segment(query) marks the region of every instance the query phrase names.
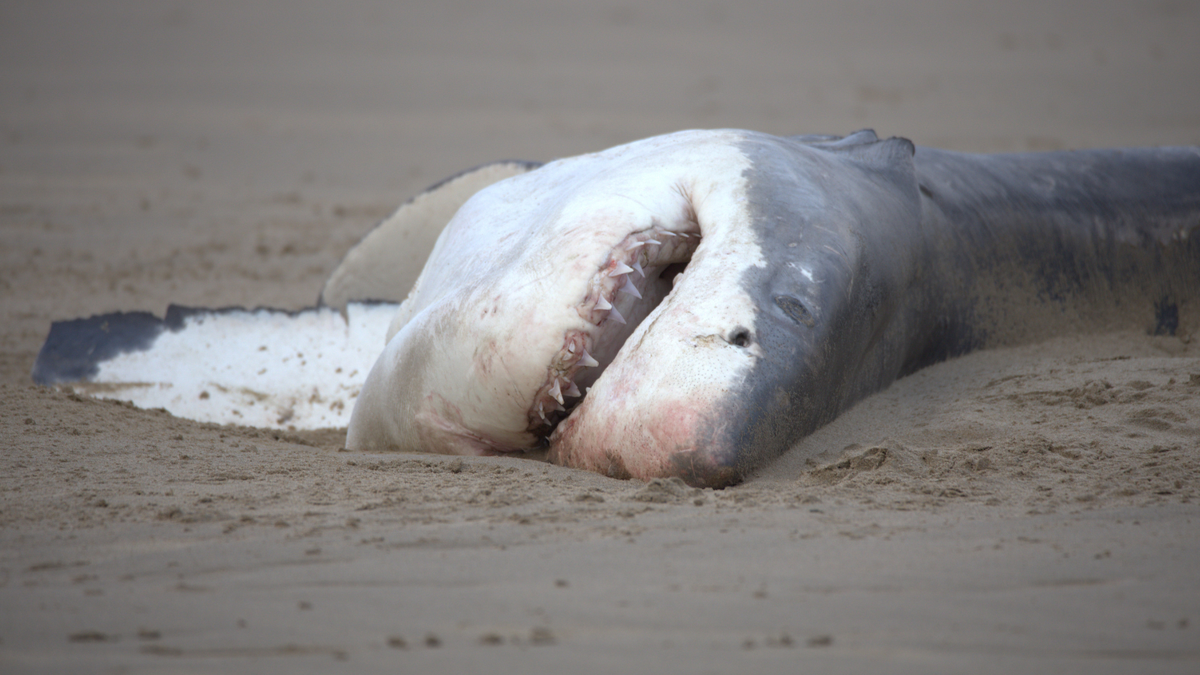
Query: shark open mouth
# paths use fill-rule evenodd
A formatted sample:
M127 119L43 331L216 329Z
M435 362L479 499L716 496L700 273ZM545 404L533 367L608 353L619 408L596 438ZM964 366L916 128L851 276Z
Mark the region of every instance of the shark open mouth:
M653 220L649 228L631 233L613 248L608 258L589 281L587 293L574 309L591 327L566 331L561 348L548 364L546 381L536 394L528 411L528 431L544 438L575 409L636 329L669 295L677 278L687 266L701 241L700 227L693 218L686 221L687 229L672 230Z

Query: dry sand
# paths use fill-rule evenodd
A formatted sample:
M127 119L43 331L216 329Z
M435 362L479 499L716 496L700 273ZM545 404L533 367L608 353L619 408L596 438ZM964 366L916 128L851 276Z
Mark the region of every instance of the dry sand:
M0 17L0 672L472 672L1198 672L1200 661L1200 353L1183 339L1127 334L1064 337L1046 344L980 353L922 371L861 404L744 486L699 492L672 482L622 482L527 460L343 453L338 432L299 435L205 425L31 385L28 372L51 321L119 309L163 312L167 304L307 306L345 249L407 195L459 169L496 158L552 159L679 128L733 126L778 133L847 132L864 126L950 149L989 151L1130 145L1200 144L1200 8L1195 3L891 2L659 3L652 8L607 2L431 3L425 9L358 0L334 3L83 2L4 4Z

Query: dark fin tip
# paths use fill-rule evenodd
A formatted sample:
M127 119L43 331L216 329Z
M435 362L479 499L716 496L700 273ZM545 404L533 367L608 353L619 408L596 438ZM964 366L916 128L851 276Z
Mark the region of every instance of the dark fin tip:
M54 322L35 362L32 374L34 382L41 385L48 385L85 380L98 373L100 363L125 353L148 349L164 329L164 322L148 312L130 312L99 315L88 318Z

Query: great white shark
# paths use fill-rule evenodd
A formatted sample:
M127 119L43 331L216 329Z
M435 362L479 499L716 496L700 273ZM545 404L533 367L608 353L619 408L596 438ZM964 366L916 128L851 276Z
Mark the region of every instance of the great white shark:
M546 450L551 461L623 478L678 476L693 485L718 487L738 482L868 394L923 366L977 349L1032 341L1063 332L1128 328L1190 336L1200 327L1200 149L1192 147L979 155L918 148L903 138L880 139L868 130L845 136L775 136L742 130L683 131L545 164L506 161L461 175L403 207L351 251L322 291L321 308L287 317L342 317L345 337L384 333L378 348L341 355L330 342L321 357L356 370L331 397L349 412L347 449L482 454ZM190 345L189 335L239 312L178 311L174 324L143 316L140 338L105 342L99 358L70 356L100 324L123 326L123 314L55 324L34 372L38 382L115 382L106 389L129 395L130 370L105 377L104 369L157 352L161 335ZM282 352L295 331L284 328L272 337L255 334L248 341ZM299 388L326 409L328 386L319 378ZM415 259L438 232L421 273L408 289ZM253 346L235 360L234 372L254 369ZM295 402L279 424L304 424Z

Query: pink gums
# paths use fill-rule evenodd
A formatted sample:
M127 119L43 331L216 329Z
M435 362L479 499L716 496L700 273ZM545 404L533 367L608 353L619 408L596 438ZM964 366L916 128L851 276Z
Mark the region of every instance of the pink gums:
M585 400L573 414L559 425L552 437L549 459L557 464L591 470L616 478L635 478L644 480L674 474L670 459L676 454L694 451L707 421L697 402L677 401L660 401L650 410L632 408L631 400L617 394L600 401Z

